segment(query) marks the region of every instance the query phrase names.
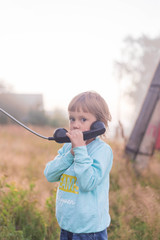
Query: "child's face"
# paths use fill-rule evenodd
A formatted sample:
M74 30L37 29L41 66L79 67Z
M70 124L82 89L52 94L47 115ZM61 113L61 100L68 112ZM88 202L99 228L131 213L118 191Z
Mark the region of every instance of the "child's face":
M96 117L91 113L87 112L84 112L81 108L80 111L73 111L75 112L71 111L69 112L69 116L70 130L74 130L77 129L83 132L86 131L90 130L90 125L91 127L92 123L96 121Z

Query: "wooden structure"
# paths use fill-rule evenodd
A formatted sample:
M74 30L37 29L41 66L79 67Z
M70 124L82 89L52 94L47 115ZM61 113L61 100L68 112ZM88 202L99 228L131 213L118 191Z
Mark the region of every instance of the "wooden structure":
M140 112L127 144L126 147L126 153L128 153L134 162L135 167L137 170L141 170L145 168L146 167L149 160L149 158L153 153L155 148L160 149L160 63L159 63L156 70L151 83L149 87L148 92L145 99Z

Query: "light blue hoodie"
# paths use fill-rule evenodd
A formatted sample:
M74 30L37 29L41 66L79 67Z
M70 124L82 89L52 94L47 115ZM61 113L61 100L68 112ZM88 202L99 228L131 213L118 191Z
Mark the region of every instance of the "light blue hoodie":
M67 143L57 152L59 153L54 160L49 162L46 166L44 173L49 182L55 182L60 181L60 183L57 191L56 208L56 216L59 224L62 229L75 233L89 233L102 231L108 227L110 223L109 206L109 173L112 167L113 155L110 146L97 137L95 140L88 144L89 145L73 148L74 156L70 153L71 147L71 143Z

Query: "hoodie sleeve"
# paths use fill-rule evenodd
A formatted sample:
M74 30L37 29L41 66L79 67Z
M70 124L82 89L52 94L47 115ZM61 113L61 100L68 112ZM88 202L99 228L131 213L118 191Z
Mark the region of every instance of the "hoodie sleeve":
M65 145L58 151L58 155L55 158L55 159L47 163L45 168L44 173L45 176L49 182L55 182L59 181L61 176L65 170L69 168L73 162L73 156L70 151L71 147L66 147L66 145Z
M106 176L110 171L112 166L113 158L113 154L111 148L107 145L103 145L103 144L98 147L94 153L92 157L89 156L87 151L87 147L85 146L77 147L73 149L74 151L75 156L74 160L75 164L74 163L74 168L79 185L82 191L91 191L95 189L101 182L105 175Z

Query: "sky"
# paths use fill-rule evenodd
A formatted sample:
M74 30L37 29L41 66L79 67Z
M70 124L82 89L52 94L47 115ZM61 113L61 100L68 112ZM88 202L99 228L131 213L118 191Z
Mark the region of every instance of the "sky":
M111 0L113 1L105 0L0 0L0 80L12 86L15 93L43 93L44 104L45 110L53 110L55 107L67 109L68 104L75 95L81 92L91 90L96 91L102 95L108 104L112 115L116 118L119 92L117 81L115 77L114 61L119 60L124 39L129 35L135 37L139 37L145 34L152 37L155 37L160 34L160 0Z

